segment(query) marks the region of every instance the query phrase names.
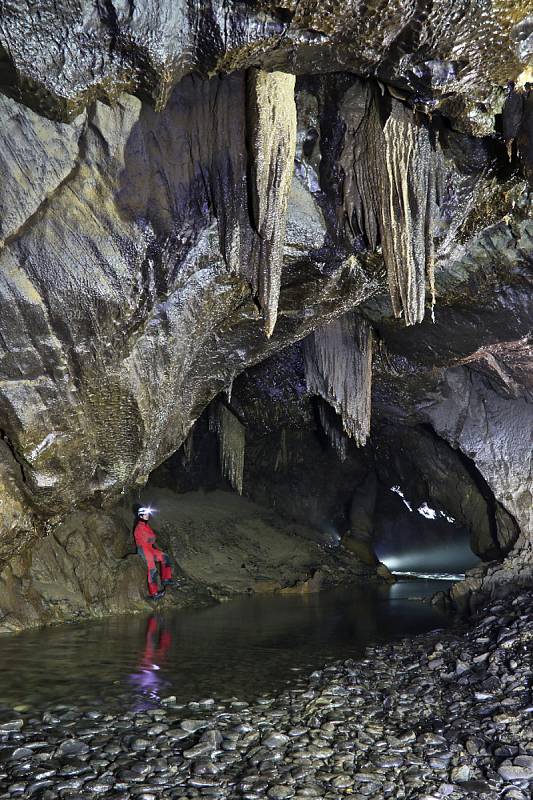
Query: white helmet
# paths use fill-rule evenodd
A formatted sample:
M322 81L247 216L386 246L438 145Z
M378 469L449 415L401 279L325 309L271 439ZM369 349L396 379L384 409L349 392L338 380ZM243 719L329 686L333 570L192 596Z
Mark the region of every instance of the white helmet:
M153 509L149 506L145 507L140 507L138 510L137 515L140 516L144 515L148 515L150 516L154 514L154 509Z

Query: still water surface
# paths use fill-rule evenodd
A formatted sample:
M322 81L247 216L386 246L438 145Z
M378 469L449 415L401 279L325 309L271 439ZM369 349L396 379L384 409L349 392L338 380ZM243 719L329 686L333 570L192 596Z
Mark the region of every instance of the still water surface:
M366 645L448 626L450 620L422 599L450 586L451 582L402 580L392 587L345 587L317 594L287 596L267 595L243 598L205 609L174 611L163 615L116 617L100 621L66 625L13 635L0 636L0 706L25 706L29 710L41 710L58 703L137 708L155 703L162 697L174 694L179 702L232 696L247 700L281 690L301 672L305 674L335 660L361 657Z

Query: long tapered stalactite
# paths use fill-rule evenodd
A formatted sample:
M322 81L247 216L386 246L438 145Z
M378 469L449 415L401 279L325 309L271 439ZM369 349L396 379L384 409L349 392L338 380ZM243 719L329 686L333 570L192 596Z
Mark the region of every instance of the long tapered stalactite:
M362 446L366 443L370 430L372 362L372 330L370 324L357 314L352 312L342 316L329 325L318 329L305 342L305 358L306 380L309 391L323 398L341 416L344 433L355 441L358 446ZM325 414L321 414L322 424L326 418Z
M264 325L267 336L271 337L276 321L280 287L288 202L293 172L296 141L296 107L294 95L295 77L286 73L276 72L269 73L256 69L250 69L248 73L248 98L247 113L249 129L250 173L250 193L254 223L260 239L255 291L264 316Z

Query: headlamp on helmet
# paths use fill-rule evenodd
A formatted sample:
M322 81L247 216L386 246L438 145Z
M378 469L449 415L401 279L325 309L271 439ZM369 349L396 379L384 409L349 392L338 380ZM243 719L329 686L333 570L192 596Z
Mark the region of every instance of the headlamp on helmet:
M151 516L153 515L155 511L152 507L148 506L146 507L140 507L138 510L137 515L140 516L146 515Z

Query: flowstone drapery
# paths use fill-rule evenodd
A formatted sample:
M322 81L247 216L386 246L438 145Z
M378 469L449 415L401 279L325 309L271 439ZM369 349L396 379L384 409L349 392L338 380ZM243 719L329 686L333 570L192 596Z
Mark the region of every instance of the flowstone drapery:
M341 164L345 172L344 193L344 208L348 226L353 230L354 222L366 237L372 250L381 244L386 267L390 294L395 317L403 316L408 326L424 319L427 283L434 303L434 257L433 230L436 217L436 187L438 171L438 157L426 123L415 116L411 108L392 98L381 98L370 83L361 92L361 86L356 84L345 100L346 132Z
M305 357L306 379L309 391L321 397L332 407L342 419L343 431L361 447L366 443L370 430L371 401L372 353L372 330L370 325L365 319L354 313L347 313L329 325L318 329L305 342ZM326 419L325 413L320 415L323 426Z

